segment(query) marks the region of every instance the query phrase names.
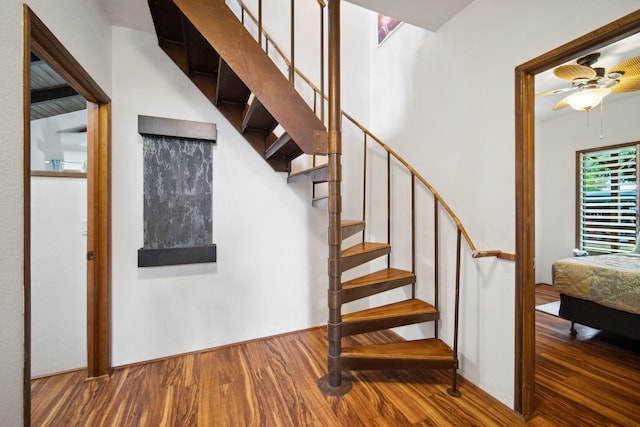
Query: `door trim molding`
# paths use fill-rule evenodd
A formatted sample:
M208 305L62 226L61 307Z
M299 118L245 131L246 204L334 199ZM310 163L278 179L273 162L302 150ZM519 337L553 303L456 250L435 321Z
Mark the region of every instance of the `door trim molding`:
M613 22L555 49L515 68L516 187L516 237L515 340L515 372L514 409L525 416L531 416L534 410L535 362L535 272L534 266L535 250L535 183L534 158L535 138L534 95L535 75L573 59L625 38L640 31L640 11L636 11Z
M31 279L30 275L31 233L30 197L31 193L30 174L30 64L32 52L46 62L78 92L88 100L87 136L88 158L87 188L88 194L88 233L87 250L94 252L94 260L87 263L87 327L88 377L93 378L111 374L110 350L111 342L111 301L110 297L111 281L111 101L108 96L29 7L24 4L23 9L23 119L24 151L23 179L24 189L24 289L25 295L24 344L25 348L24 369L24 412L25 426L30 422L31 332Z

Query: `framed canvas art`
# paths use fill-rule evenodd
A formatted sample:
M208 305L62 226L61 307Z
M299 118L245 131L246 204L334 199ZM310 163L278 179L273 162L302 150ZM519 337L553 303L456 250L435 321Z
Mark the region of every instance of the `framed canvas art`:
M402 22L394 18L380 14L378 14L377 30L378 38L378 45L381 45L391 34Z

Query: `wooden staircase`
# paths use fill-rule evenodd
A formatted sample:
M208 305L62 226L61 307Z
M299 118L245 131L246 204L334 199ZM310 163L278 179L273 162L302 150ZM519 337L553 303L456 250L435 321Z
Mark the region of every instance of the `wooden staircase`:
M318 143L318 135L327 131L324 125L222 0L148 0L160 46L177 65L236 128L263 158L277 171L290 172L291 161L301 155L322 152L322 143ZM341 338L357 334L424 322L436 322L441 318L437 305L413 298L399 302L341 315L339 343L340 347L339 364L343 369L450 369L454 372L450 395L459 396L456 386L456 374L458 363L456 351L437 338L412 341L401 340L384 344L342 348ZM416 285L415 273L390 267L343 282L338 294L329 292L329 309L341 312L344 304L404 286ZM340 273L390 254L392 246L386 243L367 242L363 241L341 251ZM327 182L329 177L327 164L287 176L289 183L309 182L316 183ZM341 221L340 236L341 241L364 231L364 220ZM318 385L327 394L341 394L334 386L321 380ZM284 128L284 133L276 134L276 128ZM313 204L322 205L320 199Z
M420 369L453 369L452 387L447 391L454 396L461 396L456 387L456 372L458 365L457 353L442 340L436 338L409 341L401 340L384 344L342 347L340 355L342 368L351 370ZM416 298L406 300L350 313L342 313L341 336L345 337L357 334L426 322L432 322L440 320L440 313L434 305ZM413 272L394 268L387 268L343 282L339 298L329 302L330 308L341 308L345 304L363 298L416 283L416 276ZM343 272L383 256L388 256L392 247L385 243L361 242L342 251L341 265ZM343 240L364 230L365 226L364 221L342 221L341 236ZM331 395L330 387L321 384L321 388L329 388L324 391Z
M282 73L260 47L222 0L148 0L160 47L234 126L266 161L277 171L289 172L291 160L303 154L316 154L318 135L326 132L326 128ZM285 129L284 133L275 133L277 128Z

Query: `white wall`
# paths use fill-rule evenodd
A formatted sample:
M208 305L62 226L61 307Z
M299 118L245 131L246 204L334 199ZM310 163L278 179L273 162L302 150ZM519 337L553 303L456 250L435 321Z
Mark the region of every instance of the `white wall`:
M113 365L121 365L316 326L326 322L326 213L311 207L310 187L286 185L286 174L274 172L271 168L204 97L158 46L156 35L114 26L113 33L113 264ZM142 143L137 131L138 114L217 123L219 140L213 151L213 240L217 247L217 263L145 268L137 268L137 251L143 244L143 194Z
M2 296L0 300L0 361L0 403L1 425L13 426L22 425L23 387L23 309L24 305L23 276L24 247L23 242L23 141L22 96L23 80L22 54L23 38L23 0L3 0L1 5L0 22L0 36L3 59L0 63L0 115L3 119L3 125L0 129L0 154L4 165L0 170L0 200L0 270L2 274L0 285ZM26 2L59 38L77 60L83 65L106 92L110 94L111 65L110 27L96 1L59 0L54 2L45 0L32 0Z
M640 141L640 122L637 118L640 110L640 96L615 101L616 94L612 94L605 98L604 113L602 117L602 133L599 107L588 113L588 121L586 112L566 111L553 118L538 123L538 132L536 138L536 149L539 153L536 162L536 185L538 189L536 201L536 235L538 242L536 249L536 283L551 283L551 265L555 260L572 256L572 250L575 246L575 217L576 213L575 198L575 159L576 151L615 144Z
M51 170L50 159L60 159L64 161L63 165L65 170L72 171L82 171L87 158L87 133L76 131L80 127L86 127L87 121L87 111L86 109L31 121L31 170Z
M82 221L86 221L87 203L86 178L32 177L31 182L31 324L32 329L31 376L35 377L87 367L87 295L86 256L86 237L83 233Z
M519 65L636 9L640 2L613 1L603 10L596 1L536 2L498 0L476 0L433 34L405 24L379 48L373 48L371 66L371 119L366 125L410 162L439 192L460 218L478 249L498 249L508 252L515 251L514 140L514 68ZM508 405L513 404L514 306L514 263L489 258L473 260L468 257L463 260L462 305L460 343L462 375ZM444 282L453 282L450 254L444 261ZM450 328L445 322L442 335L447 337ZM442 243L448 249L454 243ZM577 9L581 19L575 19Z

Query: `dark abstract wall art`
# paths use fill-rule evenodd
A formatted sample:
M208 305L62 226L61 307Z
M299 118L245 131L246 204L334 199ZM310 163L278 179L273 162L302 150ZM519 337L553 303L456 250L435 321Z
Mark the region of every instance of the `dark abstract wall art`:
M216 246L212 243L213 227L212 205L213 201L212 170L212 147L216 140L215 125L204 123L139 116L139 133L143 136L144 200L143 212L144 224L144 239L143 248L138 251L138 265L141 267L209 262L216 262Z

